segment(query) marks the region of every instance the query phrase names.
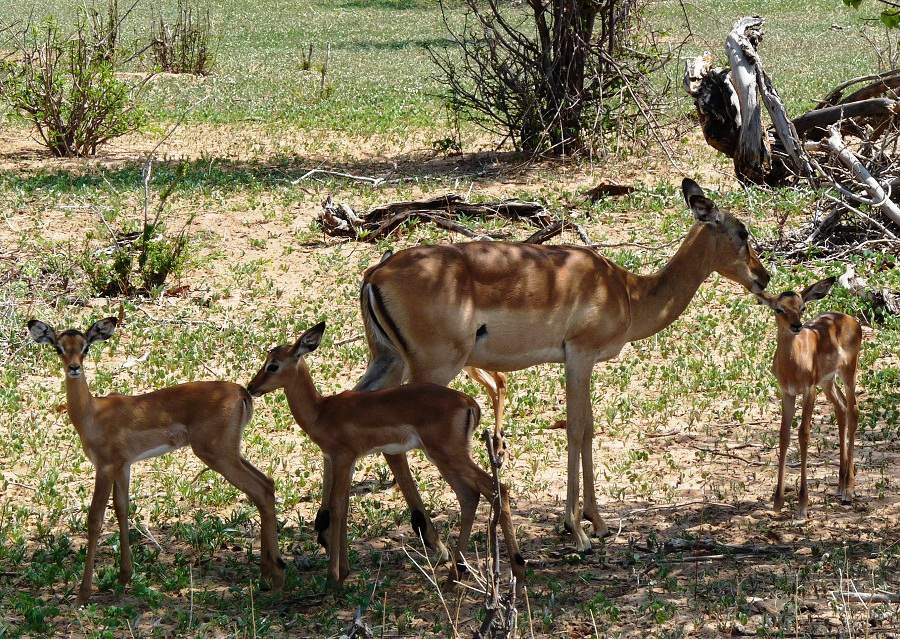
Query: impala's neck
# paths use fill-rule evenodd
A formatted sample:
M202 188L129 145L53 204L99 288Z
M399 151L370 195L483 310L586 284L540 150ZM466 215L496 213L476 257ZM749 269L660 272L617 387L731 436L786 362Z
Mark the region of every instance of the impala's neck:
M78 432L81 433L85 425L89 423L92 416L94 407L93 404L94 399L88 386L83 369L81 374L78 378L73 378L66 375L65 379L67 402L67 409L70 419Z
M305 362L302 357L291 373L284 386L285 391L290 409L294 418L303 429L307 430L314 425L318 417L320 403L322 398L317 390Z
M713 271L711 260L715 247L715 235L703 224L697 223L691 229L676 253L662 269L650 275L629 275L629 292L631 311L631 325L628 335L628 341L635 341L655 334L668 326L683 313L701 284Z

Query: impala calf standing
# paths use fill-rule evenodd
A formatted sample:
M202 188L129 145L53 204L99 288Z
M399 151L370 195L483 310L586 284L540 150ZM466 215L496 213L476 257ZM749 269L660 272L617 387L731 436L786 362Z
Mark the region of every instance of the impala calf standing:
M253 397L284 388L292 414L299 425L322 450L327 461L324 493L328 496L326 523L317 518L317 528L321 534L327 529L326 545L329 552L329 582L340 585L350 571L347 553L347 516L354 463L361 457L374 453L399 454L417 448L422 448L457 495L461 509L460 531L454 558L459 567L470 534L480 496L493 500L494 491L492 478L471 459L470 436L479 423L480 413L477 403L465 394L434 384L414 384L373 392L348 391L332 396L319 395L303 357L318 347L325 328L324 322L309 329L292 345L278 346L270 351L263 366L247 387ZM525 563L519 552L511 519L506 486L501 486L502 507L500 519L512 570L520 584L525 580ZM424 528L424 511L413 507L413 525L433 547L440 543L433 528ZM409 486L398 476L398 482L408 500Z
M499 242L481 242L415 247L403 250L365 271L359 299L370 353L368 368L355 389L367 391L394 386L405 380L446 385L466 366L492 371L511 371L554 361L565 365L568 451L565 525L574 534L577 551L588 552L592 544L581 527L582 516L591 521L598 536L607 532L596 501L592 450L594 423L590 398L591 374L595 363L616 357L627 343L653 336L680 316L704 281L715 271L755 293L762 292L770 278L749 242L749 232L740 220L717 207L693 180L684 179L681 191L696 220L675 255L657 272L645 275L628 272L588 247ZM410 472L402 460L393 460L394 472ZM583 484L584 510L579 499Z
M119 581L123 586L130 581L133 569L129 544L128 523L130 468L133 463L189 445L200 459L248 496L259 510L261 521L262 555L262 575L276 591L281 589L284 578L284 564L279 555L276 536L274 482L240 455L241 431L253 415L252 398L242 386L225 382L197 382L178 385L137 396L114 395L94 398L84 377L83 361L92 343L111 338L117 324L115 316L96 321L85 333L72 329L58 333L50 326L38 320L28 321L29 334L36 342L49 344L55 348L64 366L68 414L78 434L85 452L96 469L95 487L88 515L88 544L84 573L78 596L78 603L85 603L90 597L96 550L111 490L120 534L120 562Z
M774 496L774 508L779 511L783 506L786 454L798 395L804 399L799 435L801 467L801 485L797 515L800 520L806 517L808 505L807 474L807 451L817 386L821 386L834 408L839 428L840 452L838 494L845 501L851 500L855 481L854 447L858 418L858 410L855 392L856 374L862 339L861 324L853 317L840 313L826 313L805 324L801 321L806 303L825 297L836 279L828 278L812 285L799 294L789 290L777 296L761 294L758 299L775 311L777 324L777 345L772 367L782 393L782 416L780 432L778 480ZM845 387L846 396L834 382L836 377L840 377Z

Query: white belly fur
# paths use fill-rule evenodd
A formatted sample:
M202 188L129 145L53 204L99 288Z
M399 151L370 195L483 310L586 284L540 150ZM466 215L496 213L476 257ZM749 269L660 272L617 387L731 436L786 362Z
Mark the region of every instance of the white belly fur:
M159 456L178 449L182 446L162 445L142 452L134 461L139 461Z
M410 431L405 439L401 441L374 448L367 453L370 454L377 454L382 453L390 455L404 453L417 448L422 448L422 443L417 433L410 427Z

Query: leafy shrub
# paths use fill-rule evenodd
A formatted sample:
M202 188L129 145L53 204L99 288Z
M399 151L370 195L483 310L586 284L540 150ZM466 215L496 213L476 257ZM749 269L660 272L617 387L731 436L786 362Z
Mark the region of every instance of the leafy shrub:
M150 164L145 168L145 200L142 221L136 224L138 230L112 232L113 245L107 249L86 253L81 260L81 264L95 293L106 297L120 295L147 295L164 287L170 276L177 276L185 266L190 238L188 230L193 220L192 215L177 234L168 234L164 211L166 202L178 180L169 185L160 196L153 219L149 215L149 192ZM183 173L183 167L179 173L179 180Z
M214 62L214 55L211 47L212 33L211 22L208 8L204 11L195 10L189 5L187 0L179 0L174 22L168 23L160 13L151 23L151 36L150 51L156 66L163 71L173 73L188 73L198 75L208 75Z
M95 38L82 15L71 35L66 35L54 20L50 19L38 25L29 24L24 27L16 41L14 54L0 65L0 99L10 107L14 114L34 126L43 144L56 156L87 156L95 154L98 147L109 140L140 128L144 121L144 115L134 100L142 85L130 86L115 77L108 40Z

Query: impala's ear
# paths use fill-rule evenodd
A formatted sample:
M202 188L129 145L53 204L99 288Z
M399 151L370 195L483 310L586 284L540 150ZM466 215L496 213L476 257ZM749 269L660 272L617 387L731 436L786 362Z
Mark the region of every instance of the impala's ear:
M684 178L681 186L683 195L687 204L690 206L690 201L691 197L696 196L704 197L705 196L704 192L700 186L693 180L689 178Z
M117 317L108 317L97 321L89 328L85 335L88 346L95 342L109 339L113 334L118 323Z
M299 357L315 350L319 345L327 324L323 321L304 332L292 347L290 353L292 357Z
M57 342L55 329L51 326L45 323L35 319L30 319L27 324L30 336L36 343L45 343L57 346Z
M701 222L712 223L716 223L721 221L722 217L721 213L713 201L706 197L701 187L695 182L688 178L684 178L682 185L682 190L686 203L692 211L696 219Z
M801 294L802 299L806 302L809 302L823 298L828 294L836 279L835 277L829 277L811 285L805 289Z

